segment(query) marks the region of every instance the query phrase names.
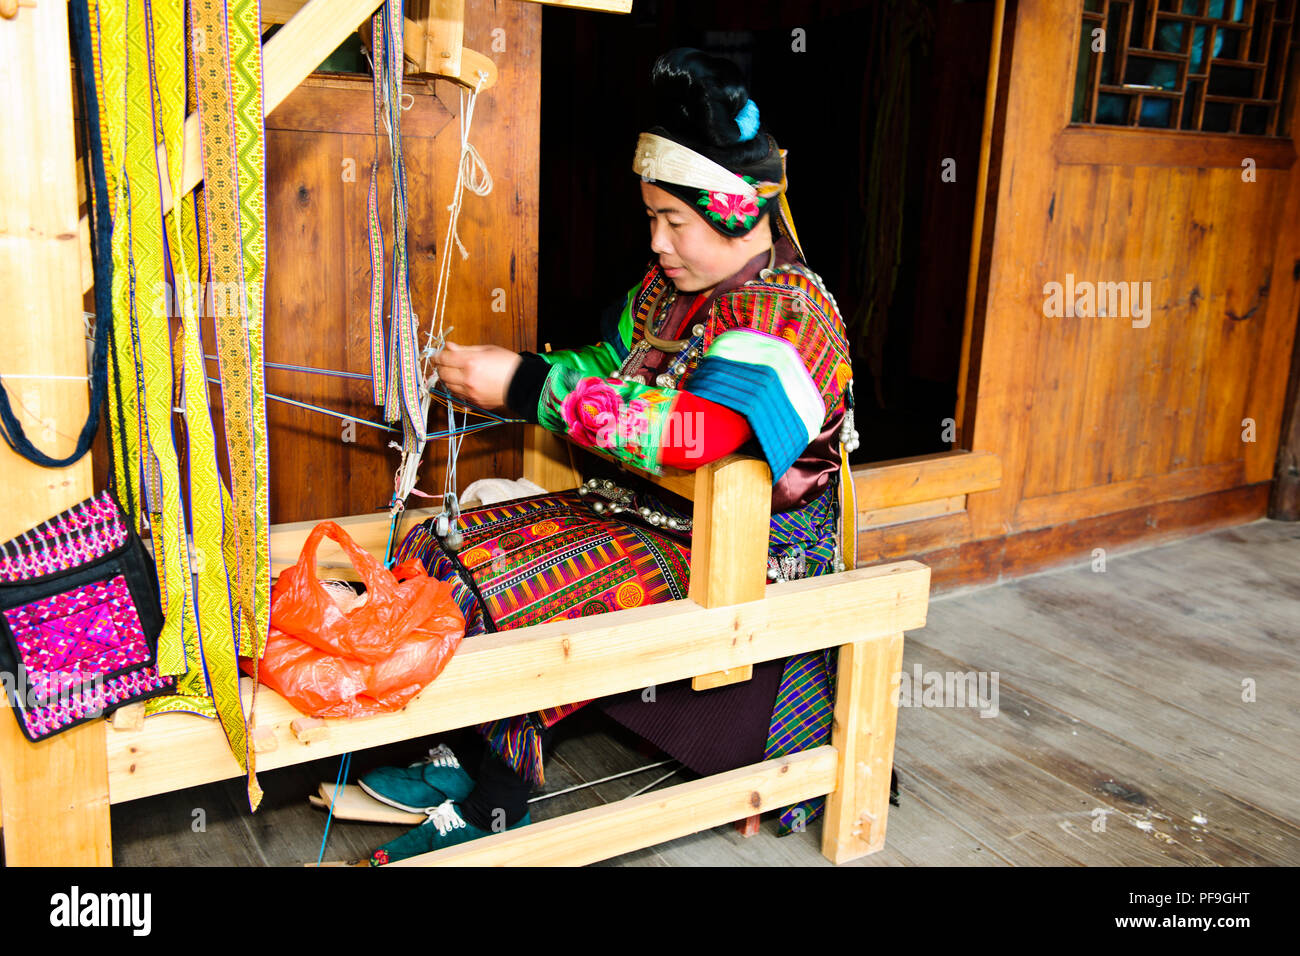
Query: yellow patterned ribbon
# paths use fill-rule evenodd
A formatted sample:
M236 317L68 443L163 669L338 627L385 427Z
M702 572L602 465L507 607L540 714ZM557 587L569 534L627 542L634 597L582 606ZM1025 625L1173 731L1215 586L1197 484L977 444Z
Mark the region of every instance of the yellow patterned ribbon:
M156 165L156 144L152 114L153 80L148 51L148 24L142 0L130 0L125 11L125 146L123 168L126 179L127 216L119 208L114 230L115 245L120 231L125 234L125 261L114 265L130 275L133 283L126 314L114 317L133 329L142 390L142 416L147 442L138 449L145 460L151 528L165 615L157 651L160 673L175 675L186 672L185 637L193 638L197 630L192 597L187 540L181 504L179 468L172 436L172 369L168 320L159 302L165 279L160 187ZM118 49L118 39L101 32L101 41Z
M223 552L224 526L221 504L222 489L210 412L199 322L200 312L198 235L194 195L176 196L166 221L173 280L171 299L182 321L174 343L176 367L182 369L177 405L183 409L186 441L199 625L191 668L178 683L176 695L150 702L149 713L184 712L219 717L207 679L209 666L219 666L232 672L218 677L230 701L237 692L236 662L219 650L234 644L226 560ZM167 174L171 183L180 183L187 103L185 76L185 29L183 4L177 0L153 0L148 4L152 18L154 63L157 80L156 116L167 159ZM234 715L222 724L239 727L231 744L237 754L247 746L241 707L235 722Z
M240 653L260 658L269 626L269 550L267 536L267 456L262 351L264 224L263 177L264 157L259 16L257 0L196 0L192 5L200 119L203 131L204 189L208 224L206 242L229 459L238 563L236 582Z
M267 536L267 458L262 346L264 233L262 85L259 10L256 0L196 0L191 4L199 113L203 135L204 193L208 228L205 246L213 307L231 483L236 552L237 642L204 650L230 657L232 683L212 689L232 749L249 772L249 804L255 807L261 796L253 772L255 760L244 731L234 652L260 658L269 626L269 550ZM226 504L224 496L213 495L211 502Z

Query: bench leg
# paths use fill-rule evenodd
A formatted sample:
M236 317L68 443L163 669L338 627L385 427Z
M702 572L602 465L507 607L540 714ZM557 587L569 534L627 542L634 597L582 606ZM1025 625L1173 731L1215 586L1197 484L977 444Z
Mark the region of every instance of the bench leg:
M112 856L105 727L104 720L95 720L33 745L23 737L8 706L0 704L0 791L3 795L3 835L6 866L112 866Z
M884 848L897 714L894 676L901 671L903 638L902 632L873 640L843 645L839 651L832 742L839 754L835 791L828 794L821 852L834 863L843 863Z

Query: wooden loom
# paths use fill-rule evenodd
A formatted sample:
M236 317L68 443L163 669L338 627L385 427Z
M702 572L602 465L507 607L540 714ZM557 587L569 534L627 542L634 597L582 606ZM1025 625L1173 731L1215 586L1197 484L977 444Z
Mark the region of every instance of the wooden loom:
M290 726L302 716L268 688L258 690L258 770L268 770L547 707L691 677L699 689L747 679L755 663L828 647L840 647L831 744L501 834L398 864L584 864L821 795L828 795L822 850L834 863L850 860L884 847L896 714L893 678L901 669L903 632L925 625L930 576L927 566L907 561L779 584L764 583L771 477L765 461L733 455L694 471L642 476L695 503L689 599L482 636L463 645L441 676L402 712L368 719L327 721L328 734L305 743ZM35 8L17 8L17 22L0 21L0 63L30 80L31 95L13 98L0 122L4 141L29 144L14 159L0 209L0 283L15 297L4 374L41 374L42 409L69 421L85 418L85 364L78 280L89 268L80 253L65 10L59 0L37 0ZM115 730L105 721L90 722L36 745L26 742L11 719L0 720L0 795L8 864L112 865L109 805L242 775L217 723L172 713L151 718L139 730ZM264 47L268 112L379 5L378 0L309 0ZM10 508L0 520L0 536L7 537L92 493L89 457L60 472L41 469L4 452L0 467ZM563 439L532 425L526 433L525 476L550 491L573 487L580 482ZM429 70L460 42L464 2L428 2L424 71L465 78L465 63ZM363 547L382 553L389 519L379 514L336 518ZM273 564L292 562L313 521L271 528ZM584 2L564 5L626 11L631 2ZM197 170L185 173L182 191L198 185Z

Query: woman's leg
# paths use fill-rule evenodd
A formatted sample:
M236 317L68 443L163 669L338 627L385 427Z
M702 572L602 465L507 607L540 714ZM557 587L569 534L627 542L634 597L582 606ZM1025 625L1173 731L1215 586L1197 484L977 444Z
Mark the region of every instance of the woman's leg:
M462 814L467 822L484 830L499 832L517 823L528 811L528 800L534 785L505 764L490 747L484 745L478 764L475 789L461 804ZM553 727L541 731L543 753L549 748L554 735Z

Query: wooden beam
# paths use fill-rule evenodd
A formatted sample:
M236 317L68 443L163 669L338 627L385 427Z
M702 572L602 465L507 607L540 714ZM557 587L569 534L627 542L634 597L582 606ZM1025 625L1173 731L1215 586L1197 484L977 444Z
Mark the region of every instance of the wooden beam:
M719 462L703 466L695 472L694 509L691 540L690 598L703 607L717 607L762 599L767 581L766 564L771 514L771 473L765 461L755 458L729 456Z
M1296 148L1290 138L1198 133L1189 135L1186 131L1145 128L1101 128L1089 126L1068 127L1058 134L1055 145L1056 161L1063 165L1101 165L1150 166L1241 169L1244 157L1255 159L1256 168L1288 169L1295 163Z
M426 853L395 862L391 866L581 866L828 793L834 782L838 755L833 747L823 746L694 781L500 833L433 853Z
M427 7L423 20L424 38L422 58L424 66L421 72L459 78L462 70L461 64L464 33L465 0L421 0Z
M692 678L692 690L701 691L743 682L753 678L753 665L746 665L739 668L717 671L706 674L698 675Z
M915 521L962 512L966 506L966 494L945 498L940 498L928 501L890 507L876 508L858 512L857 530L862 530Z
M1008 531L1024 531L1065 524L1081 516L1091 517L1126 511L1150 502L1186 499L1207 493L1246 485L1243 460L1238 459L1093 486L1053 494L1021 499Z
M80 274L70 60L66 3L42 2L11 21L0 21L0 142L6 144L4 176L0 176L0 289L4 289L6 318L0 372L18 417L35 445L54 457L70 454L88 411L86 343L77 280ZM22 737L7 698L0 711L0 784L6 865L111 866L111 845L104 720L92 721L34 745ZM68 468L48 469L31 464L0 444L0 484L6 495L0 513L0 540L7 540L94 493L90 455Z
M907 561L766 586L765 600L708 610L683 600L480 636L464 643L439 677L400 712L362 720L329 720L329 738L307 746L294 739L289 725L302 715L267 687L258 689L258 725L275 729L278 749L259 757L259 769L267 770L553 706L557 700L593 698L815 650L843 640L866 641L925 626L930 572L926 566ZM109 795L115 803L233 777L241 773L217 724L185 714L165 714L148 718L139 734L111 734L107 743ZM810 608L816 608L817 627L808 627Z
M951 451L856 466L852 471L859 512L944 499L999 487L1002 475L999 456L986 452Z
M310 520L272 525L267 532L273 578L298 561L302 547L311 531L320 521ZM391 518L386 511L331 519L341 526L359 546L382 561L387 547ZM321 577L345 580L356 580L351 564L336 543L328 539L323 539L317 551L317 564ZM399 545L403 534L416 524L442 511L434 508L418 508L405 511L394 537Z

